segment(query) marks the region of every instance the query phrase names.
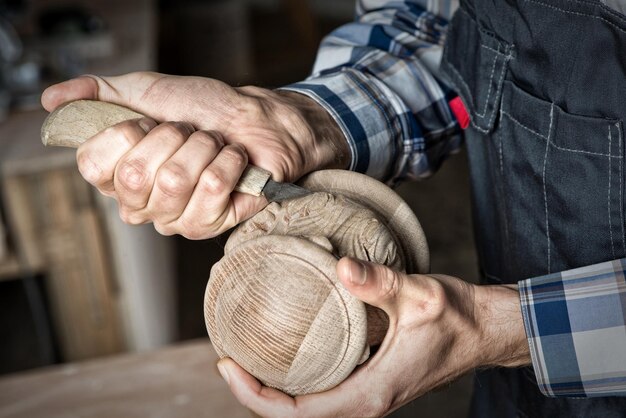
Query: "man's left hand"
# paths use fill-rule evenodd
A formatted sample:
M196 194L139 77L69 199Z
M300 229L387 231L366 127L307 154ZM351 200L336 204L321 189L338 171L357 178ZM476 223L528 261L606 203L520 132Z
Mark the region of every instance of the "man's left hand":
M389 329L381 346L373 357L355 370L349 378L334 388L325 392L295 397L291 397L275 389L264 386L229 358L220 360L218 368L234 394L242 404L262 416L281 417L383 416L435 388L448 383L476 367L495 366L515 367L530 364L529 350L524 330L516 286L476 286L450 276L434 275L406 275L391 270L384 266L345 258L337 264L338 277L347 290L364 302L383 309L389 317Z

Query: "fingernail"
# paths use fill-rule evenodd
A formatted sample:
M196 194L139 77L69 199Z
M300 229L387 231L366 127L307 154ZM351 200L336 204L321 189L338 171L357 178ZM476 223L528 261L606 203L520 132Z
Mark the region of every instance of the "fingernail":
M147 133L151 131L157 124L155 120L145 117L141 118L138 122L139 126Z
M362 285L366 283L367 277L367 269L364 264L357 260L353 260L353 266L350 270L350 282L355 285Z
M220 373L222 377L226 382L228 384L230 383L229 380L230 379L228 373L226 369L222 364L218 363L217 366Z

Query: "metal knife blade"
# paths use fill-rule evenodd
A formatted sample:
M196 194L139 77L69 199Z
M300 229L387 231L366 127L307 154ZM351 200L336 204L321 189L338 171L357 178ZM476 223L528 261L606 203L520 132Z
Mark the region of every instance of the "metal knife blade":
M269 179L263 189L262 194L271 202L279 202L308 195L314 192L290 183L282 183Z

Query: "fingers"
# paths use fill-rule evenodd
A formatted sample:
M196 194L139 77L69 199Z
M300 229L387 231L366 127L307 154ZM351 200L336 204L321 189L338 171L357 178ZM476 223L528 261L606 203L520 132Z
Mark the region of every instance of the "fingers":
M256 413L264 417L321 417L354 416L381 416L389 410L391 401L387 394L388 390L375 389L376 395L372 391L372 384L378 386L385 376L375 376L365 368L361 368L339 385L327 391L293 398L275 389L263 386L260 382L229 358L224 358L218 362L218 368L222 376L239 402Z
M100 192L117 200L121 217L124 222L134 225L153 221L157 231L165 235L180 234L191 239L202 239L216 236L262 209L268 203L263 199L232 192L247 165L247 155L243 146L236 144L224 145L224 140L219 133L211 131L194 131L190 123L170 122L157 125L152 119L143 119L123 122L98 134L84 143L78 150L77 156L79 169L87 181L97 187Z
M154 187L149 199L148 210L152 213L159 215L155 222L164 226L175 221L180 217L188 203L195 186L198 182L203 171L216 157L224 145L222 135L216 132L198 131L193 133L185 143L175 152L173 156L160 167L157 173Z
M239 131L244 127L237 125L234 120L241 117L241 112L249 113L250 102L225 83L216 80L199 77L181 77L149 72L136 72L113 77L104 77L92 75L86 75L51 86L43 92L41 102L46 110L52 111L65 102L82 99L99 100L122 105L159 121L186 121L201 129L214 130L227 133L231 127ZM260 122L255 119L255 125Z
M156 127L142 140L120 158L116 166L113 180L123 218L142 216L146 218L148 214L144 210L140 216L140 211L146 207L154 185L156 174L160 167L182 146L193 131L193 127L186 123L171 122L162 124ZM141 223L147 219L131 219L130 223Z
M92 137L77 149L77 161L79 170L82 176L102 193L108 196L115 196L115 190L113 181L115 169L118 161L138 143L158 124L147 117L142 119L123 122Z
M433 276L423 275L408 275L394 271L385 266L351 258L345 256L337 263L337 273L340 280L349 292L367 304L381 308L388 314L391 323L400 318L408 318L417 319L417 323L425 323L441 316L448 301L445 289L441 282Z
M114 77L102 77L91 75L86 75L48 87L42 94L41 103L46 110L51 111L63 103L80 99L85 99L106 101L137 109L143 95L161 79L166 75L150 72L136 72Z
M69 80L46 88L42 94L41 101L42 104L45 109L50 112L63 103L79 99L97 99L97 94L98 90L97 85L91 78L85 77L80 77L80 78Z
M222 376L229 386L232 392L241 404L264 417L291 417L296 416L294 411L295 405L294 399L283 393L275 389L269 388L264 386L257 380L229 358L225 358L218 362L218 368Z
M245 211L245 205L236 205L242 200L236 199L236 194L230 199L231 194L247 165L247 155L243 147L238 144L231 144L223 147L211 163L201 173L195 188L183 213L173 227L183 235L191 239L202 239L216 234L231 227L252 214ZM252 206L257 207L258 203L264 199L245 196L245 199L255 201ZM201 231L202 235L198 235L197 231Z
M366 303L380 308L386 311L388 315L394 314L400 293L404 284L404 275L390 269L385 266L351 258L345 257L338 262L337 269L337 273L339 278L346 288L355 296Z

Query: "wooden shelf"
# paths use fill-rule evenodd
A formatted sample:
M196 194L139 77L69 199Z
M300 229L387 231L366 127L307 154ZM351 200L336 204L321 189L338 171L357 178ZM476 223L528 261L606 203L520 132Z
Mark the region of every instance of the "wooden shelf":
M97 193L79 175L76 164L75 150L42 146L39 132L47 113L43 109L11 113L0 125L0 187L4 221L10 226L11 246L0 262L0 280L10 280L26 273L41 272L45 277L45 297L49 300L51 320L59 340L59 350L63 359L71 361L101 356L126 350L150 349L171 342L174 337L173 268L172 253L168 240L158 235L150 225L131 227L120 222L114 200L102 203ZM120 0L79 1L107 20L113 40L113 55L107 59L93 59L84 70L90 74L111 75L154 68L155 1L151 0L126 1ZM48 2L34 2L34 7L48 6Z

